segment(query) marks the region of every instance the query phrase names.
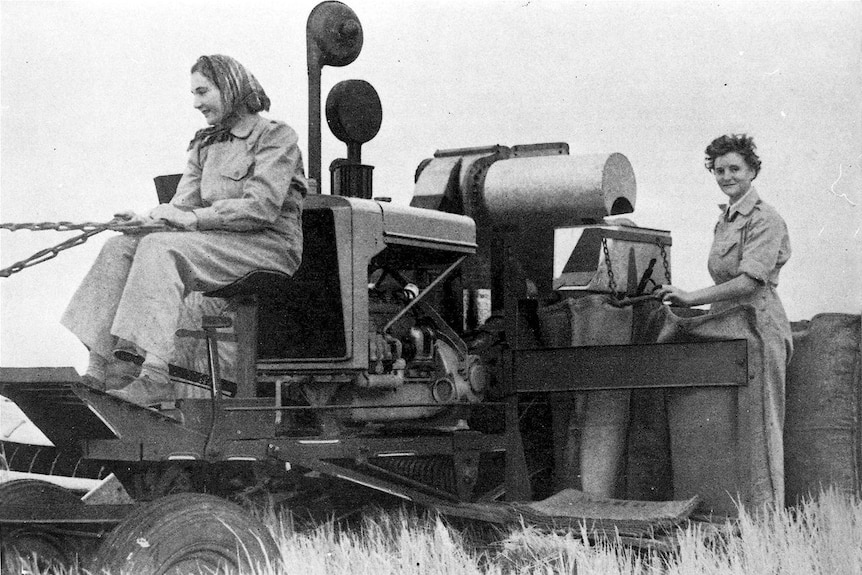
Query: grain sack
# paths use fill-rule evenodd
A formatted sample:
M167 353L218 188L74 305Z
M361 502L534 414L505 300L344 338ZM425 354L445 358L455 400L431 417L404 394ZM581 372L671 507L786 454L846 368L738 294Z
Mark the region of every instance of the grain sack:
M862 383L860 379L860 315L825 313L814 316L810 321L793 322L794 354L789 367L786 382L786 407L784 437L785 477L785 500L788 505L795 505L801 498L817 494L822 487L834 486L844 491L860 495L860 460L862 456L862 433L860 423L862 408Z
M561 394L552 401L552 411L555 446L555 469L558 488L577 487L586 492L611 498L617 494L623 470L628 421L630 390L591 391L577 394L572 398ZM622 308L612 305L608 294L590 294L582 297L566 299L539 312L543 340L555 347L626 344L631 342L633 312L631 307Z

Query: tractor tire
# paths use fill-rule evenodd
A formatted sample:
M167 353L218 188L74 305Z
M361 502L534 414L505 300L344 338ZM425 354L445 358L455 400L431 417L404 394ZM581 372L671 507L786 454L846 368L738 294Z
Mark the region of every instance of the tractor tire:
M190 575L200 573L250 573L274 571L281 563L280 554L274 540L265 526L237 505L213 495L193 493L181 493L167 496L144 505L127 516L107 537L100 546L90 570L94 573L149 575Z
M2 556L2 573L13 573L24 572L25 568L35 568L42 572L47 572L53 568L67 569L76 564L79 557L85 550L84 541L79 538L53 530L49 527L37 525L12 525L2 527L2 537L0 541L0 556ZM84 505L80 498L73 493L54 484L45 481L28 479L19 479L0 484L0 505Z

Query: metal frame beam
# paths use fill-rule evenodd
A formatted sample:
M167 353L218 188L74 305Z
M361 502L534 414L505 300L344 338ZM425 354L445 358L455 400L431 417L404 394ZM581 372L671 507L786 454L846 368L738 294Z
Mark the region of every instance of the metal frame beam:
M524 349L512 350L512 378L518 393L583 391L594 390L647 388L747 386L747 343L744 339L727 341L572 347L562 348Z

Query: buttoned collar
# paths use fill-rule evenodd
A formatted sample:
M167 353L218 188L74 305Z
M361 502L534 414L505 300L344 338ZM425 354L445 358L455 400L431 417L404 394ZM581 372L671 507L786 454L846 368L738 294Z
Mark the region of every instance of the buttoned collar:
M249 114L241 117L231 129L230 132L233 136L243 139L248 138L261 117L257 114Z
M719 208L724 212L724 219L727 221L732 221L737 213L747 216L753 211L756 205L760 200L759 196L754 186L751 186L749 190L736 202L728 206L728 204L719 204Z

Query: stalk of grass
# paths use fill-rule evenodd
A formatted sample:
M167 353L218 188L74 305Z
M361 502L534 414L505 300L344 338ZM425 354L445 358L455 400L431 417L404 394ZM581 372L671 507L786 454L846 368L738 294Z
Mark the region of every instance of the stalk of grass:
M591 535L583 524L578 532L544 532L533 527L523 525L517 530L512 532L501 544L501 551L497 560L507 573L568 573L580 575L627 575L647 573L648 565L643 559L652 557L652 553L637 553L632 548L613 544L606 540L598 539L596 543L591 542Z
M694 528L681 533L679 552L668 560L666 574L671 575L750 575L755 574L862 575L862 503L859 499L832 489L827 489L815 498L804 501L799 507L789 508L747 510L741 507L737 525L738 535L725 537L719 540L706 538Z
M736 524L727 523L721 537L694 524L678 532L679 549L672 554L635 553L629 548L604 542L590 545L589 533L542 533L533 528L523 526L509 535L502 545L499 562L514 573L539 568L564 573L593 574L660 575L862 575L862 500L829 488L816 498L805 501L797 508L741 510Z
M439 575L454 573L479 575L478 559L467 551L457 534L446 525L441 518L430 516L421 517L403 511L393 514L378 514L365 518L357 531L343 530L331 521L304 533L288 532L279 542L284 563L287 569L301 565L302 575L322 575L332 573L344 573L376 575L398 574Z

